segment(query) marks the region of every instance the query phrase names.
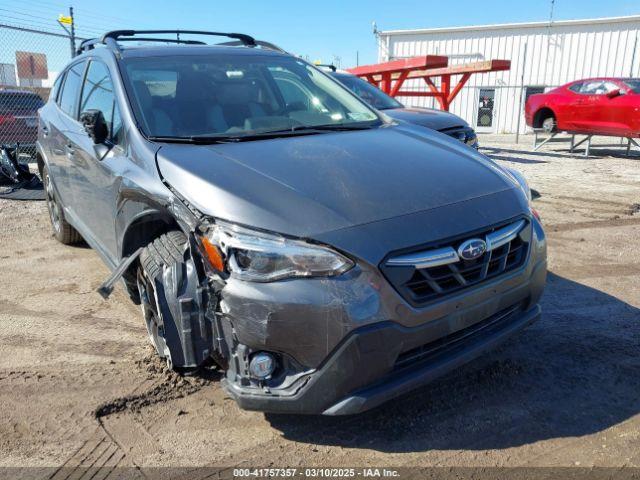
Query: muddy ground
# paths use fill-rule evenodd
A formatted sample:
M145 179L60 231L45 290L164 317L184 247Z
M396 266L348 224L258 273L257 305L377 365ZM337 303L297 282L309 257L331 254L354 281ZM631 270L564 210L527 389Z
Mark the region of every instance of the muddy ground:
M482 137L485 152L502 164L520 169L542 196L534 202L548 231L550 276L543 302L543 319L497 350L424 389L366 414L350 418L276 416L242 411L222 391L215 371L198 378L182 378L170 373L152 356L138 308L129 303L120 286L108 302L94 291L109 272L90 248L61 246L52 238L44 202L0 201L0 467L52 467L47 470L20 471L21 475L60 478L91 477L82 467L105 467L95 478L119 475L117 467L194 466L446 466L494 466L640 467L640 156L626 159L607 149L594 149L592 158L572 157L558 144L536 154L529 153L529 138L517 146L507 137Z

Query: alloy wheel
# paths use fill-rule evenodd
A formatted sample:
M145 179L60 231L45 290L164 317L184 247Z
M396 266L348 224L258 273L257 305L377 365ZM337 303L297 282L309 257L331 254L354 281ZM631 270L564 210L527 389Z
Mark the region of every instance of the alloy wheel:
M44 176L45 192L46 200L51 222L54 229L58 234L61 229L61 225L62 213L60 205L57 201L51 180L47 171L46 170Z
M555 118L551 117L547 117L543 122L542 126L545 132L550 133L552 133L556 128L556 123Z

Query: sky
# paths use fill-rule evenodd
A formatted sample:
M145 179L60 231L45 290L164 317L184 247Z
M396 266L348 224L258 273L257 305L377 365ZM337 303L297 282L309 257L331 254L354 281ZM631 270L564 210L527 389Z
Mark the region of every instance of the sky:
M63 13L69 5L73 4L79 35L93 36L108 29L137 28L176 28L242 32L276 44L288 51L322 63L340 63L343 68L376 62L377 46L372 30L372 22L376 22L378 30L405 29L536 21L548 21L550 14L551 0L388 0L384 1L376 0L274 0L268 1L246 0L239 1L199 0L0 0L0 17L7 16L12 23L29 24L45 29L51 24L50 31L61 30L55 21L56 13ZM555 0L553 16L555 20L629 15L640 14L640 0Z

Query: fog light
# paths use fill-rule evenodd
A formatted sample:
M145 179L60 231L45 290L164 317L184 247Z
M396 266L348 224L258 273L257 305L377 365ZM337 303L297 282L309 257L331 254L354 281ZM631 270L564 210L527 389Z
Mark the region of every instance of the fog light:
M253 355L250 361L249 367L249 371L252 377L261 380L268 378L273 372L276 366L276 360L271 354L264 352L260 352Z

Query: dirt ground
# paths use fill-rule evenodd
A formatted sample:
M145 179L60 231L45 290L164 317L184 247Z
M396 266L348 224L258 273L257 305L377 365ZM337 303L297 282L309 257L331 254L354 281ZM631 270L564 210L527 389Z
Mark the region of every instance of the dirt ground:
M365 414L348 418L275 416L240 410L221 390L216 372L191 379L169 374L152 355L138 307L129 302L120 286L108 302L94 291L109 273L96 254L88 247L65 247L52 238L44 202L0 201L0 467L51 467L45 470L15 471L15 475L56 478L91 478L83 467L105 467L96 478L118 475L119 467L136 467L135 474L146 475L138 468L159 466L272 467L303 466L320 467L640 467L640 154L628 159L608 149L594 148L592 158L572 157L558 144L532 155L528 138L516 145L510 137L482 136L483 151L502 164L521 170L541 196L533 203L543 218L549 241L549 275L541 320L497 350L418 392Z

